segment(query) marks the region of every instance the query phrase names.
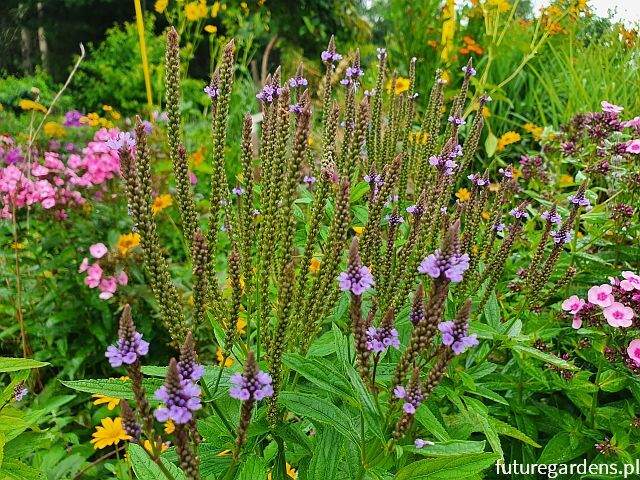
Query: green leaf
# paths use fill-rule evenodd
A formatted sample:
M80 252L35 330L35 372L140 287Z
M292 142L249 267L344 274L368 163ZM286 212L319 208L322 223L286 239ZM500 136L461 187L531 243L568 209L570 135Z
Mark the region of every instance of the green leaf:
M438 443L418 449L414 447L405 447L406 450L411 451L419 455L425 456L442 457L476 453L483 453L485 448L486 442L484 441L473 441L453 440L453 441Z
M497 300L495 292L492 292L487 302L484 307L484 314L487 324L495 328L500 325L501 321L500 309Z
M497 137L492 133L490 132L487 136L486 140L485 141L485 150L489 158L493 157L495 153L497 147L498 141Z
M62 384L75 390L92 394L96 393L116 398L131 400L134 399L130 380L110 379L86 379L88 380L66 381L61 381ZM162 386L163 381L159 379L144 379L143 386L147 392L153 392Z
M473 398L465 397L465 402L467 405L471 414L474 415L478 425L485 435L494 452L499 454L500 458L504 458L504 453L497 433L488 421L488 417L487 408L479 401ZM477 430L478 427L473 427Z
M415 417L416 420L439 440L444 442L450 440L450 436L445 428L435 416L431 410L426 405L416 410Z
M572 434L565 432L559 432L548 442L536 463L544 464L549 463L565 463L579 456L588 451L593 449L593 441L590 439L580 434Z
M0 373L12 372L16 371L33 369L38 368L49 365L49 362L40 362L32 359L16 358L0 357Z
M134 472L139 480L162 480L168 478L157 463L152 460L142 447L134 443L129 443L129 456ZM186 480L187 478L181 469L172 463L165 459L161 458L162 465L168 470L175 480Z
M401 469L395 476L395 480L419 480L423 479L434 480L455 480L466 479L479 473L491 466L499 457L498 455L489 453L476 453L454 457L433 458L416 461L410 464Z
M512 349L520 353L527 354L535 358L543 361L550 364L563 369L575 370L579 369L575 365L560 358L546 353L539 350L535 348L522 345L514 345Z
M628 377L614 370L606 370L601 372L600 376L598 380L598 384L601 390L608 392L617 392L623 389L628 385L629 381Z
M236 479L239 480L248 480L263 479L267 478L267 467L263 458L259 457L255 455L253 455L243 460L241 469Z
M0 470L0 478L3 480L45 480L46 478L45 474L40 470L38 470L15 459L5 459Z
M508 423L502 421L492 417L488 417L489 423L496 432L500 435L508 436L519 440L523 442L536 448L541 448L541 445L540 445L528 436Z
M334 366L330 360L316 357L306 358L293 353L283 355L283 361L288 367L297 372L305 378L322 389L335 394L348 400L355 405L356 401L351 395L352 391L349 385L342 375Z
M343 438L334 428L325 427L319 433L317 443L308 470L308 478L312 479L333 480L337 478L338 471L338 467L343 449Z
M348 437L357 444L359 439L356 433L358 431L349 418L343 411L331 403L324 399L314 395L290 392L282 392L280 396L280 401L292 412L305 417L309 420L332 426L343 435Z

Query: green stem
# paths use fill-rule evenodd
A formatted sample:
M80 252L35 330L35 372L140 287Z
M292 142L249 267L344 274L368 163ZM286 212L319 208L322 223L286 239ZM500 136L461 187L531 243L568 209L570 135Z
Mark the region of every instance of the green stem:
M235 431L226 417L217 404L214 400L211 400L211 404L214 410L218 415L222 421L228 431L232 437L235 437Z

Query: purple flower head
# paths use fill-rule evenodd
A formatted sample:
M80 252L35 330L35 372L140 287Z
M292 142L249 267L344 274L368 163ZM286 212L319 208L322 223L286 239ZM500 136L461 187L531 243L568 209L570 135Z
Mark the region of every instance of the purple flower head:
M506 226L504 223L500 222L490 227L494 230L498 232L502 232L506 227Z
M407 212L415 217L419 217L425 213L425 209L423 205L419 203L417 204L408 206L406 209Z
M293 113L297 115L301 115L302 114L304 109L303 110L303 106L297 103L292 105L289 108L290 113Z
M585 197L584 193L580 194L579 192L578 194L569 196L567 197L569 201L570 201L575 205L586 207L588 210L591 206L590 201Z
M551 223L560 224L562 224L562 218L555 210L555 208L554 209L543 212L540 216L540 218Z
M265 103L271 103L275 100L281 95L283 90L281 87L277 87L269 84L266 84L263 88L263 90L256 95L256 99L257 98Z
M302 77L293 77L288 80L289 85L291 88L295 88L299 86L307 86L308 84L308 80Z
M517 219L525 218L529 218L529 214L520 206L513 209L509 212L512 215Z
M155 391L155 398L162 401L163 405L157 408L154 413L156 419L160 422L165 422L170 419L177 424L187 424L193 417L193 413L201 408L200 389L193 381L181 379L176 360L173 357L170 362L165 380L164 385Z
M126 147L131 148L135 147L135 138L133 133L129 132L120 132L117 136L106 141L106 145L113 150L120 150Z
M387 52L385 48L377 48L377 56L378 60L381 60L387 56Z
M112 345L108 347L105 355L109 360L111 367L118 367L124 364L130 365L137 361L140 357L148 353L149 343L142 339L142 334L136 331L134 322L133 322L129 305L126 305L120 320L119 331L119 336L116 346Z
M368 97L372 97L375 96L376 92L376 90L374 89L370 90L366 90L364 91L364 95Z
M467 74L470 76L474 76L476 75L476 71L473 67L469 66L470 67L465 66L460 70L466 74Z
M353 295L360 296L366 291L373 287L375 283L373 276L368 267L362 265L358 251L358 238L354 237L350 246L346 270L338 276L339 286L342 291L350 291Z
M453 321L448 321L439 323L438 328L442 333L442 341L443 345L450 346L455 355L459 355L469 348L479 343L476 334L468 335L468 324L471 304L468 300L463 307L462 307Z
M431 156L429 159L429 164L435 167L442 172L447 175L454 175L454 170L458 167L457 163L450 159L450 158L438 156Z
M505 168L500 168L499 171L503 176L509 178L513 178L512 165L509 165Z
M180 350L180 357L177 366L180 377L183 381L189 380L195 382L199 380L204 375L205 371L204 367L198 364L195 349L195 344L191 332L189 332Z
M204 92L212 99L218 98L220 94L220 90L218 85L211 85L204 87Z
M390 227L395 227L400 224L404 222L404 218L399 216L398 213L397 208L390 214L386 214L385 218L389 223Z
M403 406L403 410L406 414L413 415L421 404L424 398L421 388L421 384L419 374L419 369L415 368L406 388L401 385L398 385L393 392L396 398L406 400Z
M571 232L564 232L561 230L557 231L554 231L550 234L556 244L563 243L570 243L571 239Z
M273 395L274 391L271 385L272 379L268 374L259 369L252 351L247 358L244 369L242 373L238 372L230 377L230 381L234 386L230 388L229 392L231 397L242 401L259 401L265 398Z
M14 388L13 394L13 398L18 402L23 400L24 396L26 396L27 395L29 390L24 386L24 382L19 382Z
M83 125L80 120L82 117L82 113L77 110L69 110L66 114L62 125L66 127L79 127Z
M458 118L453 116L449 116L448 119L449 122L453 124L458 126L465 125L466 123L466 121L461 118Z
M232 189L232 193L238 196L240 196L244 194L246 192L239 186L237 186Z
M467 178L471 181L473 185L480 187L486 186L490 183L489 182L488 178L479 173L474 173L476 174L470 174Z
M260 215L260 211L258 209L254 209L253 211L253 215L255 216L259 216Z
M390 309L383 320L381 324L377 329L371 325L366 331L367 341L366 346L368 350L381 354L386 351L389 346L399 349L400 343L397 330L393 327L394 316L393 309Z
M310 175L305 175L302 182L312 184L316 182L316 178L314 176Z
M344 85L354 85L355 87L359 86L358 79L364 75L363 71L358 64L354 64L353 66L347 67L345 74L345 78L339 82Z
M420 449L424 447L425 446L433 446L434 444L435 443L430 441L419 439L421 438L416 438L414 442L415 447L416 449Z
M446 233L443 240L442 246L423 260L418 268L419 273L427 274L433 278L450 281L456 283L461 282L465 271L469 268L469 258L468 254L460 254L460 246L459 242L460 234L460 223L458 219L449 229Z

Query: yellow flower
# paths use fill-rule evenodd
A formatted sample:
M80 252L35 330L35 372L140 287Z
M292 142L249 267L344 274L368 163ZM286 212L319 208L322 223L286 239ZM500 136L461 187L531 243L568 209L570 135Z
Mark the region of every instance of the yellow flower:
M19 103L19 107L23 110L35 110L40 111L44 113L46 113L47 109L42 105L32 100L26 99L22 99Z
M408 90L410 86L410 79L403 77L397 77L394 93L396 96ZM392 84L392 80L387 83L387 93L390 93Z
M148 439L144 441L143 445L144 449L150 453L154 452L153 451L153 448L151 443ZM156 444L156 449L162 452L166 451L168 447L166 443L162 442L160 442Z
M247 332L243 329L247 326L247 322L239 317L237 321L236 327L238 332L242 334L244 334Z
M101 420L102 426L97 426L95 431L92 435L94 438L89 442L94 444L94 449L102 449L111 445L117 445L122 440L128 440L131 438L124 430L122 424L122 417L116 417L115 419L107 418Z
M358 227L352 227L355 233L359 236L363 233L364 229L363 225Z
M513 166L512 172L514 180L518 180L523 175L521 171L518 168L514 167Z
M321 261L317 258L313 257L311 260L311 263L309 268L312 273L317 273L320 267Z
M120 251L122 255L126 255L127 251L139 245L140 245L140 235L137 233L129 233L127 234L121 234L119 238L117 243L117 247Z
M92 403L95 405L107 404L107 408L111 411L119 404L121 400L119 398L115 398L100 394L94 394L90 397L97 399Z
M456 193L455 195L459 200L461 203L465 202L469 200L471 196L471 194L467 188L460 188Z
M156 12L161 14L165 12L167 8L168 4L168 0L157 0L154 5L154 8Z
M240 5L243 10L247 13L249 12L249 10L248 6L246 2L241 2Z
M66 129L62 125L57 122L53 121L49 121L44 124L43 129L45 135L56 138L62 137L66 135Z
M214 456L218 457L227 456L231 454L233 452L230 450L224 450Z
M24 244L15 242L11 244L11 248L17 250L21 250L26 248L26 246Z
M410 132L409 135L409 140L414 142L417 144L423 143L421 144L425 145L428 137L428 133L426 132L419 132L421 131L414 133Z
M520 141L522 136L518 133L513 131L508 131L501 136L498 140L498 143L496 149L498 151L503 151L506 146Z
M543 128L540 127L532 123L526 123L523 125L523 129L527 132L531 134L536 141L540 140L541 136L543 132Z
M574 180L572 176L570 175L562 175L559 180L560 184L573 184L574 182Z
M490 113L489 109L485 106L483 106L482 113L483 117L486 118L490 117Z
M200 0L199 2L195 1L188 3L185 7L185 17L190 21L197 21L207 16L207 8L205 0Z
M498 12L503 13L507 11L511 8L511 6L508 1L509 0L487 0L487 4L488 6L496 8Z
M153 204L152 209L154 215L173 204L172 196L169 194L164 194L156 197Z
M314 143L314 142L313 138L310 137L308 141L309 146L313 145Z
M222 365L224 358L223 352L220 347L218 347L216 356L217 354L218 365ZM228 367L232 365L233 364L233 360L231 358L227 358L224 363L224 367Z
M172 419L168 419L166 423L165 421L164 427L164 430L166 434L172 434L175 430L175 424L174 424Z
M113 110L109 112L110 117L115 120L119 120L121 118L121 114L117 111L115 110Z
M488 212L487 211L483 211L481 215L484 220L489 220L490 216Z
M220 2L216 1L212 6L211 15L212 18L216 18L218 14L218 12L220 8Z
M297 473L295 469L293 469L289 463L286 463L286 472L288 477L293 479L297 479ZM271 472L268 472L268 480L272 480L272 476Z
M4 109L4 107L2 103L0 103L0 111L3 111Z
M206 25L204 28L204 29L207 33L214 34L217 32L217 26L213 25Z

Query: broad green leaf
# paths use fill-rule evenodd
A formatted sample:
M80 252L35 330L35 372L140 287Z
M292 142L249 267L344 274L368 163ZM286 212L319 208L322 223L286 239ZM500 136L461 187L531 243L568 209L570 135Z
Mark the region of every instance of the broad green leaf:
M351 396L352 390L346 380L339 371L335 369L332 362L327 359L319 358L306 358L293 353L283 355L283 361L286 366L297 372L305 378L322 389L335 394L348 400L355 406L356 400Z
M2 468L0 468L0 478L3 480L45 480L46 478L45 474L40 470L34 468L16 459L12 459L6 458L3 463Z
M474 415L478 425L485 435L494 452L500 455L500 458L504 458L504 453L497 433L488 421L488 417L487 408L479 401L473 398L465 397L465 401L471 414Z
M489 423L496 432L500 435L508 436L522 441L527 444L537 448L541 448L541 445L540 445L528 436L519 430L507 423L492 417L488 417Z
M498 141L497 137L492 133L490 132L487 136L486 140L485 141L485 150L489 158L493 157L495 153L497 147Z
M312 479L333 480L337 478L338 468L342 452L343 438L334 428L326 427L319 432L315 450L308 468L308 478Z
M479 473L488 468L498 460L498 455L490 453L475 453L453 457L433 458L416 461L410 464L401 469L395 476L395 480L459 480L466 479Z
M496 329L501 322L500 309L497 300L495 292L492 292L487 302L484 307L484 314L487 324Z
M325 399L313 395L291 392L282 392L280 396L280 402L283 404L292 412L305 417L309 420L332 426L343 435L348 437L357 444L360 440L356 434L357 430L348 416L340 409Z
M535 348L522 345L514 345L512 349L523 354L529 355L535 358L560 368L572 370L576 370L578 369L575 365L560 358L546 353L539 350Z
M608 392L617 392L623 389L628 385L629 381L628 377L614 370L606 370L601 372L600 376L598 380L598 384L601 390Z
M129 443L129 457L134 471L138 480L163 480L168 478L158 464L152 460L142 447L134 443ZM186 476L181 469L172 463L161 457L162 464L175 480L186 480Z
M86 379L88 380L66 381L60 381L64 385L78 391L94 394L96 393L116 398L131 400L134 399L130 380L110 379ZM147 379L143 380L143 386L149 396L162 385L163 381L159 379Z
M445 442L451 439L445 428L435 416L426 404L425 405L417 410L414 417L416 420L439 440Z
M406 447L404 448L419 455L436 457L453 456L475 453L480 453L484 452L486 441L471 441L453 440L453 441L438 443L418 449L414 447Z
M551 463L565 463L583 454L588 451L593 449L593 441L585 436L578 434L572 434L565 432L559 432L547 443L537 462L542 464Z
M264 460L260 457L253 455L242 460L242 465L238 475L236 477L237 480L246 480L267 479L267 467Z
M16 358L0 357L0 373L12 372L16 371L33 369L38 368L49 365L49 362L42 362L30 359Z

